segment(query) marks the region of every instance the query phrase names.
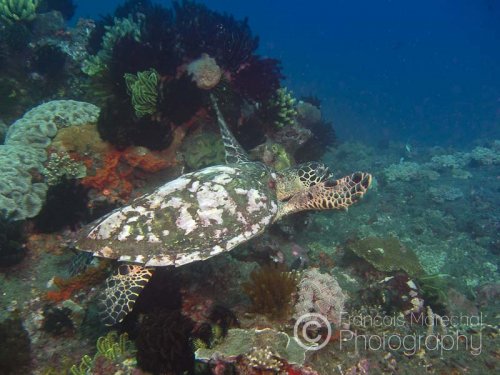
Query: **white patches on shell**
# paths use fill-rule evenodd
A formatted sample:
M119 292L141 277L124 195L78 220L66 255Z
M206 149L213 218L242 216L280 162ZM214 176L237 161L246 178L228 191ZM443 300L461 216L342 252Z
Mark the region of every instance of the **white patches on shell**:
M168 230L162 230L162 234L165 238L166 237L170 234L170 231Z
M89 233L88 238L96 240L109 239L115 231L119 229L126 217L121 211L117 211L112 213L108 216L102 221Z
M133 262L137 263L144 264L145 260L146 260L144 256L143 255L139 255L134 258Z
M147 241L151 243L161 243L160 239L154 234L152 233L148 233L147 237Z
M118 261L126 262L130 262L132 261L132 257L129 255L123 255L118 258Z
M175 264L175 266L179 266L203 259L201 255L200 251L193 251L195 252L187 253L181 253L176 255Z
M235 188L234 190L236 194L242 195L246 195L248 192L248 190L240 188Z
M223 223L223 219L222 216L225 211L231 213L229 214L234 215L236 211L236 205L226 190L222 185L205 182L196 193L196 197L198 204L197 216L200 221L202 226L206 227L210 225L214 222L219 225Z
M181 207L183 205L183 201L181 198L177 197L172 197L171 199L166 202L165 201L162 205L161 203L161 208L163 209L168 207L177 208Z
M197 228L197 224L190 213L189 213L187 209L192 205L189 204L184 204L180 209L179 215L177 219L176 220L176 224L179 228L184 230L186 235L190 233Z
M220 247L222 246L217 245L213 247L209 254L211 256L213 256L221 253L224 252L224 248Z
M234 237L227 241L226 246L226 251L228 251L230 250L241 243L245 242L247 239L244 234L240 234L235 237Z
M225 185L233 180L233 177L226 173L221 173L213 178L212 181L212 182L216 184Z
M149 267L149 266L153 267L157 267L174 265L174 263L171 257L169 256L164 255L162 256L156 256L150 259L146 262L145 267Z
M118 257L116 253L112 248L108 246L104 246L104 247L97 251L92 254L95 256L100 257L109 258L113 259Z
M129 225L124 225L120 233L118 234L117 239L120 241L124 241L130 236L131 232L131 226ZM128 223L128 220L127 221Z
M197 191L198 187L199 189L200 182L197 180L195 180L191 186L189 189L188 187L188 191L193 192Z
M247 206L247 210L250 214L251 213L267 208L267 206L265 202L267 201L267 197L266 196L261 194L258 190L254 189L250 189L247 193L248 202Z
M165 184L147 196L147 200L149 204L149 208L153 210L158 208L164 201L166 197L176 191L184 190L191 181L187 174L186 176L182 176L176 179Z

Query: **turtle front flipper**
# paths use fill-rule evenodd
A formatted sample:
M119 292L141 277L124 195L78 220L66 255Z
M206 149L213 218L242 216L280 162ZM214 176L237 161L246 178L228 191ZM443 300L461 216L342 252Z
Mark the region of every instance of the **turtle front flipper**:
M152 269L143 267L138 265L122 264L118 268L115 273L106 280L106 287L104 293L102 317L104 324L109 325L113 325L121 322L124 318L132 309L142 290L149 281L153 273Z
M213 94L210 95L212 105L216 113L221 135L225 150L225 155L226 163L229 164L233 163L238 164L246 163L251 162L247 154L243 148L238 142L234 136L229 129L220 111L216 100Z
M370 174L362 172L357 172L336 180L328 180L317 183L292 196L289 200L282 202L277 218L278 219L285 215L300 211L311 210L347 209L351 205L360 200L367 191L371 184L372 178Z

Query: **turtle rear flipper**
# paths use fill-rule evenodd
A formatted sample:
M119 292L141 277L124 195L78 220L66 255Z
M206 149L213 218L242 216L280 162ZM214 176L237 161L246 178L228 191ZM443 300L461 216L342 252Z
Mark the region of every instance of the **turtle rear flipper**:
M362 172L357 172L350 175L346 176L337 180L330 180L322 181L296 194L287 201L282 204L277 218L296 212L308 210L321 210L340 209L347 210L348 207L360 200L362 196L366 193L372 182L372 175Z
M106 280L106 287L104 291L104 298L102 302L104 306L102 313L102 319L105 325L113 325L121 322L124 318L132 309L142 290L149 281L153 273L152 269L136 265L124 264L119 266L115 273Z

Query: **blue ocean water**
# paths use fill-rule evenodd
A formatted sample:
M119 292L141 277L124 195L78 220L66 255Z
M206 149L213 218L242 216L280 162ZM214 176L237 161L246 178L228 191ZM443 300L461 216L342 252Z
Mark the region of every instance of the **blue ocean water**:
M480 138L498 138L500 131L500 3L494 0L424 0L419 2L355 0L310 1L246 1L209 0L201 2L215 10L229 13L238 18L248 17L253 32L260 37L260 53L281 59L287 79L285 83L297 96L314 94L322 100L324 114L332 121L341 139L355 139L372 142L393 140L413 144L438 145L463 145ZM111 13L119 1L78 1L76 18ZM172 2L163 1L167 6Z

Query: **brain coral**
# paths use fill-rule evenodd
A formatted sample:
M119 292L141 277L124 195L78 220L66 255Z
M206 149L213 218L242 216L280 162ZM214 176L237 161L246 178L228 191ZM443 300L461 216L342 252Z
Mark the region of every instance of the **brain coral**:
M0 145L0 216L15 220L20 220L36 216L43 206L47 190L47 185L41 177L43 170L43 164L47 159L46 149L51 143L59 129L70 126L77 126L97 121L99 113L99 108L89 103L80 102L69 100L59 100L42 104L28 111L23 117L12 124L8 129L4 145Z

